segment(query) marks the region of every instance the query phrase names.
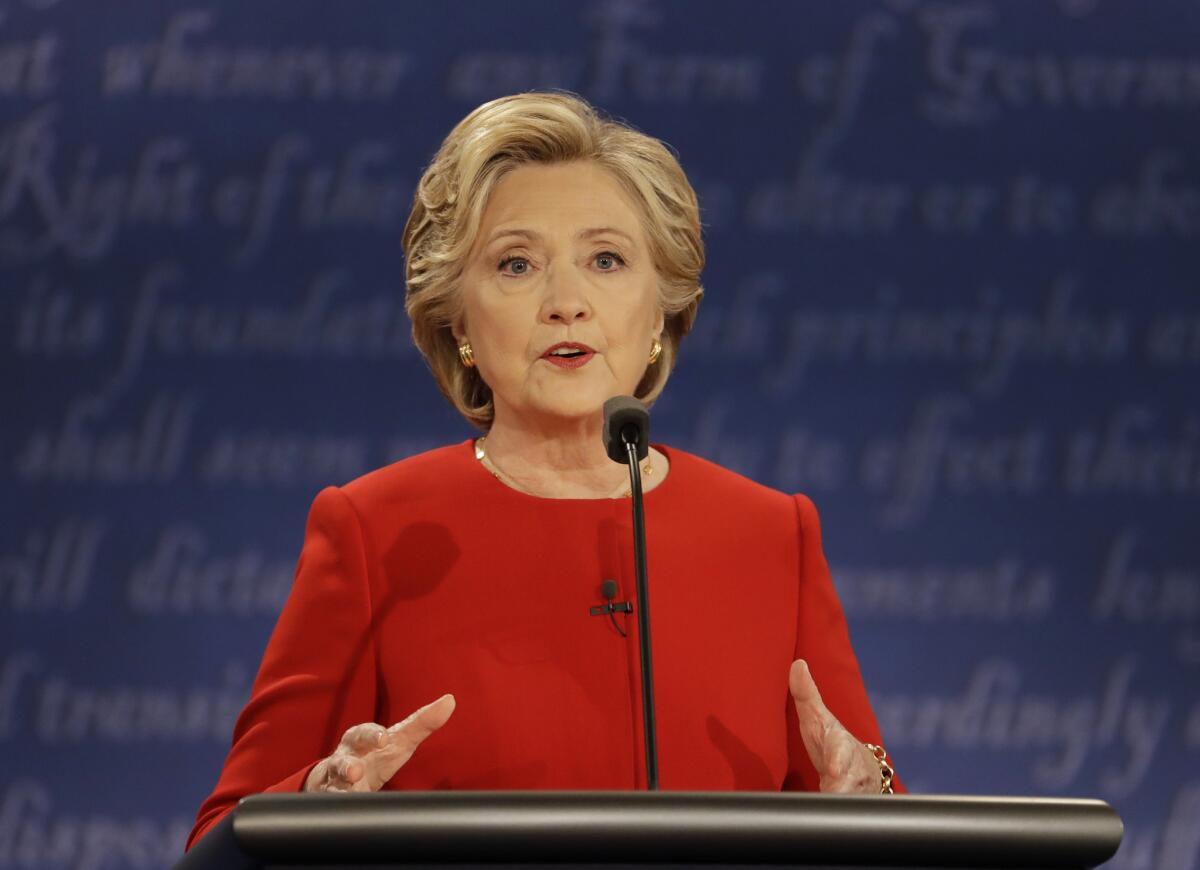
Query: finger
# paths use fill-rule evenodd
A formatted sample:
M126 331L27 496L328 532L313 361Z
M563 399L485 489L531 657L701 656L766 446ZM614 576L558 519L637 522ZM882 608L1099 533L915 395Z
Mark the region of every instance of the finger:
M342 784L351 786L354 791L378 791L410 758L424 739L444 725L455 708L455 695L444 695L437 700L426 704L407 718L386 729L384 743L377 748L349 760L359 762L360 767L348 767L340 768Z
M330 767L331 781L340 785L352 785L362 779L364 774L370 766L370 762L352 755L338 753L330 759Z
M457 706L453 694L447 694L422 707L400 722L394 724L387 729L391 743L395 745L403 745L404 741L411 743L413 749L435 731L444 725Z
M378 790L408 761L424 739L443 726L455 709L456 703L453 694L447 694L417 710L405 719L387 728L387 742L382 747L363 756L364 768L363 776L354 784L366 790Z
M361 755L379 748L385 745L387 741L387 729L376 723L365 723L348 728L343 736L339 748L356 755Z
M311 771L305 782L305 791L315 792L336 791L347 791L351 784L347 780L346 764L356 759L344 754L336 754L320 761Z
M323 791L328 779L328 759L323 759L315 765L310 771L305 781L304 787L304 791L309 792Z

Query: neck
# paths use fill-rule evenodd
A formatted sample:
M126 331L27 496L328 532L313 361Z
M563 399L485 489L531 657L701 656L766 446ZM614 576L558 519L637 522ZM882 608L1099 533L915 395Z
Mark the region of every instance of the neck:
M486 439L487 457L508 476L530 492L544 497L559 498L606 498L628 483L629 469L608 458L602 441L603 415L546 422L502 413L498 412Z

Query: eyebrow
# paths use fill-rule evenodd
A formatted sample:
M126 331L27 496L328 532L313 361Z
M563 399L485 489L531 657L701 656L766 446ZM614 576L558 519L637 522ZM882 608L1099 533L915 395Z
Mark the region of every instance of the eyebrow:
M514 236L538 241L542 238L540 234L532 230L517 228L500 229L490 237L485 245L490 245L500 238ZM582 230L575 237L579 239L584 239L606 234L621 236L630 244L634 244L632 237L625 232L614 227L595 227Z

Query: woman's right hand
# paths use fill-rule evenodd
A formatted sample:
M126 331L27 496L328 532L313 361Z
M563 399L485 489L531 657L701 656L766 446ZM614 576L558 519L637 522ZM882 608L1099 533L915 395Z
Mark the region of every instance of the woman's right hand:
M386 728L376 723L365 723L353 726L346 731L334 753L314 766L305 781L304 792L360 792L377 791L405 764L423 740L444 725L457 705L452 694L446 694L418 710L402 721Z

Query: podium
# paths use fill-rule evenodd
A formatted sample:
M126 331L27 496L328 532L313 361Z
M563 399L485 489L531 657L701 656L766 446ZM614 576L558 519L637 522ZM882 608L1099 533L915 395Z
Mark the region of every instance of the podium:
M361 794L266 794L247 797L176 864L176 870L390 867L482 868L494 865L578 866L622 868L681 866L1005 868L1092 868L1113 856L1124 829L1116 812L1101 800L1081 799L898 795L865 796L782 792L547 791L434 791Z

